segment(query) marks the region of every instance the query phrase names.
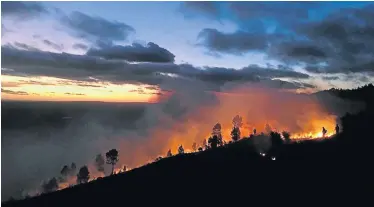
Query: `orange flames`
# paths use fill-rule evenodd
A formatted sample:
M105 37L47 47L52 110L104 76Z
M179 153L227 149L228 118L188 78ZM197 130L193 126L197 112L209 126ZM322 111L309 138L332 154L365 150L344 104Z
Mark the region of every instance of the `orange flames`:
M169 117L158 117L158 122L164 124L151 130L147 137L139 136L119 138L120 141L114 147L118 149L120 157L116 167L115 173L120 172L124 165L134 168L152 162L159 156L165 157L167 151L171 149L173 154L176 154L179 146L182 145L186 152L191 152L193 143L196 142L197 147L201 146L204 139L208 139L211 135L213 126L217 123L222 124L222 136L225 141L231 140L232 120L235 115L241 115L243 122L241 129L241 137L248 137L256 128L258 135L262 132L267 133L265 128L266 124L270 126L271 130L280 132L285 131L291 132L291 139L315 138L322 137L322 127L327 128L327 137L333 134L336 122L336 116L330 114L320 105L318 101L309 96L296 94L288 92L282 92L272 89L257 87L241 88L221 93L213 92L218 101L211 105L204 105L188 112L183 118L176 120ZM104 176L95 170L92 163L88 164L92 179ZM75 182L75 177L64 184L60 185L60 188L64 188Z
M149 135L148 139L143 139L140 141L130 141L126 138L122 139L119 149L120 153L120 162L132 166L139 166L146 163L151 162L158 156L165 156L167 151L171 149L173 154L177 153L178 146L183 145L186 152L191 151L193 143L196 142L198 147L201 146L204 139L208 139L211 135L213 126L219 122L222 126L222 136L225 141L231 140L232 120L235 115L240 115L243 119L243 125L241 128L241 137L248 137L256 129L258 134L262 132L266 133L265 126L267 123L271 128L271 130L280 132L285 131L291 132L291 139L314 138L322 137L322 126L327 129L326 137L331 136L334 132L336 121L336 116L328 113L320 104L317 100L309 96L296 94L288 92L281 92L275 89L271 89L258 87L252 87L232 90L225 93L214 93L219 102L212 105L204 105L190 112L181 120L172 120L168 117L158 117L160 123L167 123L168 127L155 127Z

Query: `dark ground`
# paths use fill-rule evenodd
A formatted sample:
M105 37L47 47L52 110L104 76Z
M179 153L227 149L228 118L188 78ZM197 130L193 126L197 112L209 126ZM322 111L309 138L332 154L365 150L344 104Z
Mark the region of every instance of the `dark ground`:
M373 85L348 93L354 93L348 99L364 101L367 105L366 110L354 115L348 115L342 118L344 132L332 139L319 142L309 141L284 145L280 146L276 161L272 161L269 157L262 157L257 153L250 139L245 139L221 148L207 150L200 153L179 155L163 159L159 161L128 172L111 176L63 190L20 201L6 202L4 206L115 206L152 205L158 206L171 205L227 205L231 206L246 205L262 206L267 205L286 205L295 204L299 206L311 205L326 206L336 206L340 205L355 206L372 206L374 193L373 148L373 121L374 115L373 110L374 89Z

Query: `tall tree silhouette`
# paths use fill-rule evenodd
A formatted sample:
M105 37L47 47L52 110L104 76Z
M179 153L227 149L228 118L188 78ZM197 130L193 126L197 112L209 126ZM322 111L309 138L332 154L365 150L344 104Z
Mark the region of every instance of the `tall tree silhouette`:
M209 144L212 149L217 148L218 144L219 144L219 140L217 135L213 135L215 136L210 137L208 141Z
M106 153L106 162L107 164L111 164L112 166L112 170L111 174L113 175L114 170L114 166L118 161L119 160L118 157L118 151L116 149L112 149Z
M212 136L217 136L218 144L218 145L222 146L223 145L223 141L221 131L222 127L220 123L217 123L213 128L212 132Z
M235 141L239 140L241 135L240 130L240 126L241 128L243 124L242 121L242 117L238 115L237 115L233 118L232 122L233 126L233 128L231 132L231 136L233 140L234 141Z
M240 138L240 129L237 127L233 127L232 131L231 132L231 136L233 141L238 141Z
M70 175L73 176L76 172L76 165L73 161L70 168Z
M98 171L104 173L104 166L105 162L103 156L100 154L99 153L96 157L95 161L95 165Z
M42 185L43 192L46 193L52 192L57 190L58 188L58 183L56 178L54 177Z
M180 145L178 149L178 153L180 154L184 154L184 149L182 145Z
M65 178L69 175L70 170L68 166L66 165L65 165L60 172L64 179Z
M88 174L90 174L87 166L82 166L84 167L81 167L77 175L77 183L79 184L83 183L87 183L90 177L90 175Z

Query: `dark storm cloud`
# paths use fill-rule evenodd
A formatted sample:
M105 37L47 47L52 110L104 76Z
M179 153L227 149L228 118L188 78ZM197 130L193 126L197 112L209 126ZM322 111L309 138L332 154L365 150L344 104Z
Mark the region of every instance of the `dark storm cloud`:
M220 32L215 29L204 29L199 33L198 38L202 41L198 43L198 44L203 46L213 51L225 53L240 54L250 51L262 51L267 47L267 43L266 36L259 35L259 34L241 31L236 31L238 32L228 34Z
M238 27L238 31L228 34L212 29L203 29L198 36L198 45L203 46L213 53L228 53L238 55L254 51L263 52L271 59L277 60L289 65L303 65L308 72L317 73L357 73L374 71L374 4L368 4L358 7L352 7L342 8L342 5L334 4L336 9L331 9L327 15L322 15L318 18L311 19L310 13L321 7L322 3L272 2L231 2L218 4L226 9L225 15L219 14L221 18L226 18L234 21ZM212 15L215 13L207 9L202 9L207 14ZM275 28L270 32L265 29L270 26ZM207 3L211 7L217 4L213 3Z
M102 48L97 48L99 49L92 48L88 50L87 55L92 56L102 57L106 59L121 59L126 60L132 62L174 62L175 55L166 49L158 46L157 44L150 42L145 46L135 43L131 44L133 45L125 46L117 45L109 46Z
M304 79L309 77L308 75L290 70L288 70L252 65L238 70L227 68L216 68L210 67L198 68L188 64L160 63L145 63L133 64L123 61L108 60L82 55L75 55L64 53L60 54L47 52L35 51L23 51L8 47L2 47L2 63L4 67L14 69L10 70L2 71L3 74L14 74L28 76L46 76L69 79L75 81L108 82L115 83L127 83L157 85L161 85L163 82L173 80L191 80L208 82L212 84L221 84L232 81L255 81L280 77L287 77L299 79Z
M309 23L298 28L298 32L309 40L319 52L315 51L314 55L319 54L319 60L306 62L309 64L306 68L309 72L322 73L345 73L368 72L374 71L374 5L369 5L362 8L357 8L341 9L340 11L331 14L321 21ZM304 56L307 54L295 53L288 56L296 61L300 61L298 56ZM316 64L321 61L325 63L323 66ZM299 42L294 42L295 48Z
M84 44L80 43L77 43L73 45L73 48L76 49L87 50L88 48L88 46Z
M23 91L17 91L9 90L1 88L1 92L3 93L15 95L28 95L28 93Z
M115 21L111 21L100 17L94 16L90 16L80 12L74 11L69 15L63 16L60 21L65 25L70 29L71 29L74 35L90 40L96 41L97 39L101 39L107 41L122 41L127 39L130 34L135 32L134 28L124 23Z
M44 42L42 43L46 44L46 45L51 47L56 50L60 51L64 49L64 46L61 44L57 44L49 40L46 39L42 41Z
M23 18L29 18L37 16L48 13L48 11L41 3L37 2L27 2L11 1L7 1L5 2L1 2L1 11L2 17L12 16L13 17L25 19Z

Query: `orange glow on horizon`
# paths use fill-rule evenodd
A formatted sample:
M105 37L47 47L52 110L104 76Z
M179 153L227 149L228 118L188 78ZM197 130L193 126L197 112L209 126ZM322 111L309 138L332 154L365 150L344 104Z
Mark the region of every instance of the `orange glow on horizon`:
M159 90L152 90L146 89L147 85L142 85L126 84L118 85L106 82L101 82L73 81L64 79L48 77L28 77L1 75L2 90L27 93L27 95L21 95L14 93L8 93L2 92L1 95L2 100L36 101L91 101L114 102L153 102L157 101L159 95L155 95L154 93L159 93ZM137 93L140 88L144 93Z

